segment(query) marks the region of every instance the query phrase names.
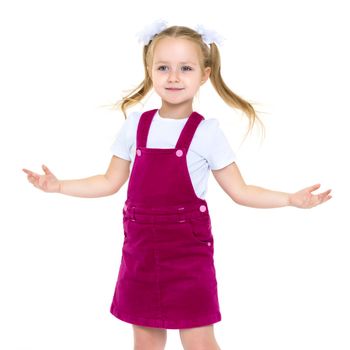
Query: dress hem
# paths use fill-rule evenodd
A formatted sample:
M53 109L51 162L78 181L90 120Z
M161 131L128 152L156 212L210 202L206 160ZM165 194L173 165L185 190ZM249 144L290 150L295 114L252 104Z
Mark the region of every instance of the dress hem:
M196 320L176 321L172 321L160 319L149 319L140 317L136 317L125 314L111 309L110 311L112 315L122 321L133 324L141 326L158 328L171 329L181 329L198 327L205 326L221 321L221 316L220 312Z

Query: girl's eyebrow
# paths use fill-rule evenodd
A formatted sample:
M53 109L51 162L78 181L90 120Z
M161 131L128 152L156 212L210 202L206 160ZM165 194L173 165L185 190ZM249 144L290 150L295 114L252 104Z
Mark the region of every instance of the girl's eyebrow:
M197 63L190 61L182 61L178 63L183 64L188 64L197 65ZM156 62L155 63L155 64L166 63L166 64L171 62L165 61L158 61Z

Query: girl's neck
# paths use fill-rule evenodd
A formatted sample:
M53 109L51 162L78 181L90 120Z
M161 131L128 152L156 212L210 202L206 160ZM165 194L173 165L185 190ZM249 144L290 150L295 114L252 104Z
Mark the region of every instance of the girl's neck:
M186 104L188 105L168 105L163 103L161 107L158 112L159 114L162 118L177 119L182 119L186 118L193 112L192 105Z

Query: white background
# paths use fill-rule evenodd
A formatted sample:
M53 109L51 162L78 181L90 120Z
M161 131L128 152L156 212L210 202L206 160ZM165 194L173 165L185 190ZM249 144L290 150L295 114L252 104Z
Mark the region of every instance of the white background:
M261 144L257 132L241 144L246 126L243 116L225 105L208 82L201 90L195 109L207 118L218 118L239 159L238 164L247 183L278 190L291 192L321 182L321 191L332 188L334 197L324 205L308 210L292 208L270 209L254 209L236 205L222 190L211 174L207 196L215 241L215 256L222 320L215 325L215 334L222 349L345 350L350 348L349 225L348 221L349 133L349 24L346 1L215 1L206 5L187 1L162 2L146 1L19 1L3 1L0 6L1 55L0 74L1 219L0 224L0 319L1 325L0 348L6 350L132 349L132 326L111 316L109 311L119 267L123 237L121 220L127 185L112 197L88 199L43 193L30 185L21 169L26 168L42 173L41 164L45 164L61 179L81 178L104 173L112 157L109 148L124 120L123 115L110 107L123 93L141 82L143 73L141 47L134 34L155 19L163 18L172 24L192 26L202 24L217 31L226 38L221 50L223 78L235 93L255 104L266 127L266 138ZM167 349L181 349L178 330L169 330ZM155 99L144 107L156 108L159 102Z

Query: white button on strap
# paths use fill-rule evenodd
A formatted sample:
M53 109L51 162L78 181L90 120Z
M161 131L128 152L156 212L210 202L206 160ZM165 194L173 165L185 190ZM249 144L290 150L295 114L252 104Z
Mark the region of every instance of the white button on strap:
M183 155L183 151L181 150L177 150L176 152L176 156L181 157Z
M207 210L205 205L201 205L199 209L201 212L205 212Z
M141 150L139 149L138 148L136 152L138 156L141 156Z

